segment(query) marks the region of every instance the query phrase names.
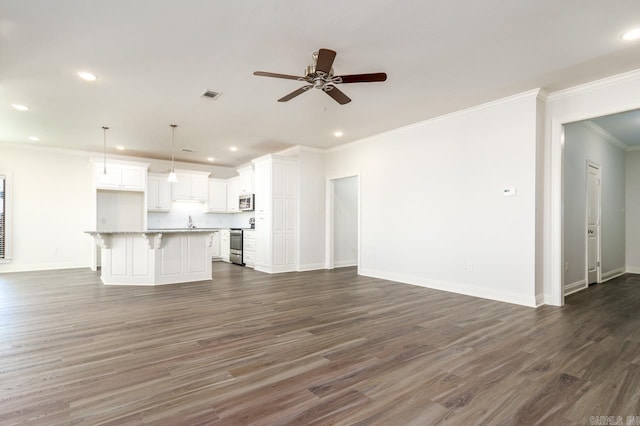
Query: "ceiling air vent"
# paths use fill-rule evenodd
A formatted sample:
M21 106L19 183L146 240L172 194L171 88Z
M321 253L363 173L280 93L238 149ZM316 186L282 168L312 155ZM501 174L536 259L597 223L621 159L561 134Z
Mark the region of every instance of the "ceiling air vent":
M219 92L209 91L211 90L206 90L200 95L203 97L207 97L212 99L216 99L220 97L223 94Z

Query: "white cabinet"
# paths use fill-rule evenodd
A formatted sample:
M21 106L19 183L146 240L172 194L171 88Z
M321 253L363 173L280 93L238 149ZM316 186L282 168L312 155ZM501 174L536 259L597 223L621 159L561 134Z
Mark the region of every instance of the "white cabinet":
M182 170L176 172L177 182L173 183L172 194L174 200L203 201L207 201L208 195L208 177L209 173L205 172L197 172Z
M232 178L227 180L227 212L231 213L235 213L239 212L239 178Z
M256 193L255 269L266 273L296 271L297 263L297 162L296 158L268 155L252 161L255 163Z
M243 261L245 264L245 266L253 268L255 264L255 230L246 230L246 228L243 232Z
M227 213L227 184L226 180L218 179L209 179L208 186L208 195L207 212L216 213Z
M271 200L270 196L271 192L270 188L271 184L271 165L267 162L262 161L255 164L255 170L254 174L255 178L255 208L256 216L271 211Z
M214 231L211 235L210 248L211 246L211 254L212 260L219 260L221 257L221 234L220 236L221 231Z
M107 162L106 166L107 176L106 181L102 178L104 167L103 163L94 161L94 180L96 188L101 189L137 191L146 191L146 186L147 168L143 166L128 165L116 163Z
M159 174L149 174L147 180L147 211L154 212L168 212L171 208L171 184L167 180L167 175Z
M230 230L226 229L227 230L220 230L220 256L223 261L229 262L230 258Z
M252 194L254 193L254 174L253 167L249 166L237 170L239 174L238 179L238 191L239 195Z

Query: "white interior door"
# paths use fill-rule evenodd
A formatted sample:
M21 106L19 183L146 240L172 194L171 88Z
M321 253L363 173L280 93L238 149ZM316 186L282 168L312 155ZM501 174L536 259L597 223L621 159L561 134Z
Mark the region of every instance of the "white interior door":
M587 163L587 186L586 191L587 207L586 215L587 219L586 234L586 254L587 276L587 284L599 282L600 276L600 235L601 193L600 189L601 181L601 173L599 165L591 163Z

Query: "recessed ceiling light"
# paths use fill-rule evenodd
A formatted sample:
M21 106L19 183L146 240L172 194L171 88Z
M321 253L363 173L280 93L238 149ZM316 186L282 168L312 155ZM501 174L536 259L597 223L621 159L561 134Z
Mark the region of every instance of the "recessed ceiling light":
M230 150L234 152L238 150L238 148L234 146L232 146L228 148L230 149Z
M18 104L12 104L13 107L18 110L23 111L28 111L29 109L30 108L24 105Z
M34 141L39 141L40 139L39 137L33 136L29 136L29 140Z
M341 131L335 131L334 134L335 137L341 137L343 136L343 132Z
M635 28L623 34L622 39L628 41L630 41L640 39L640 28Z
M98 77L93 74L89 73L90 72L80 71L82 72L77 72L77 75L84 80L89 81L95 81L97 78Z
M206 159L210 162L213 162L215 159L213 157L209 157Z
M121 145L117 145L116 148L116 149L121 151L126 149L125 148L125 147Z

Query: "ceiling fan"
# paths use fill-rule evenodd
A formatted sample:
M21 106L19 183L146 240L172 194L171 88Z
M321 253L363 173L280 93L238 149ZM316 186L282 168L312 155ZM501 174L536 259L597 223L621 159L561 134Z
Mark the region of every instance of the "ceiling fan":
M369 82L381 82L386 81L387 75L383 73L356 74L350 75L334 76L332 65L336 56L336 52L328 49L321 49L313 54L313 64L306 67L305 77L303 77L259 71L252 73L257 76L261 76L296 80L310 83L279 99L278 102L286 102L296 97L312 88L320 89L330 96L341 105L351 102L351 99L335 86L339 84Z

